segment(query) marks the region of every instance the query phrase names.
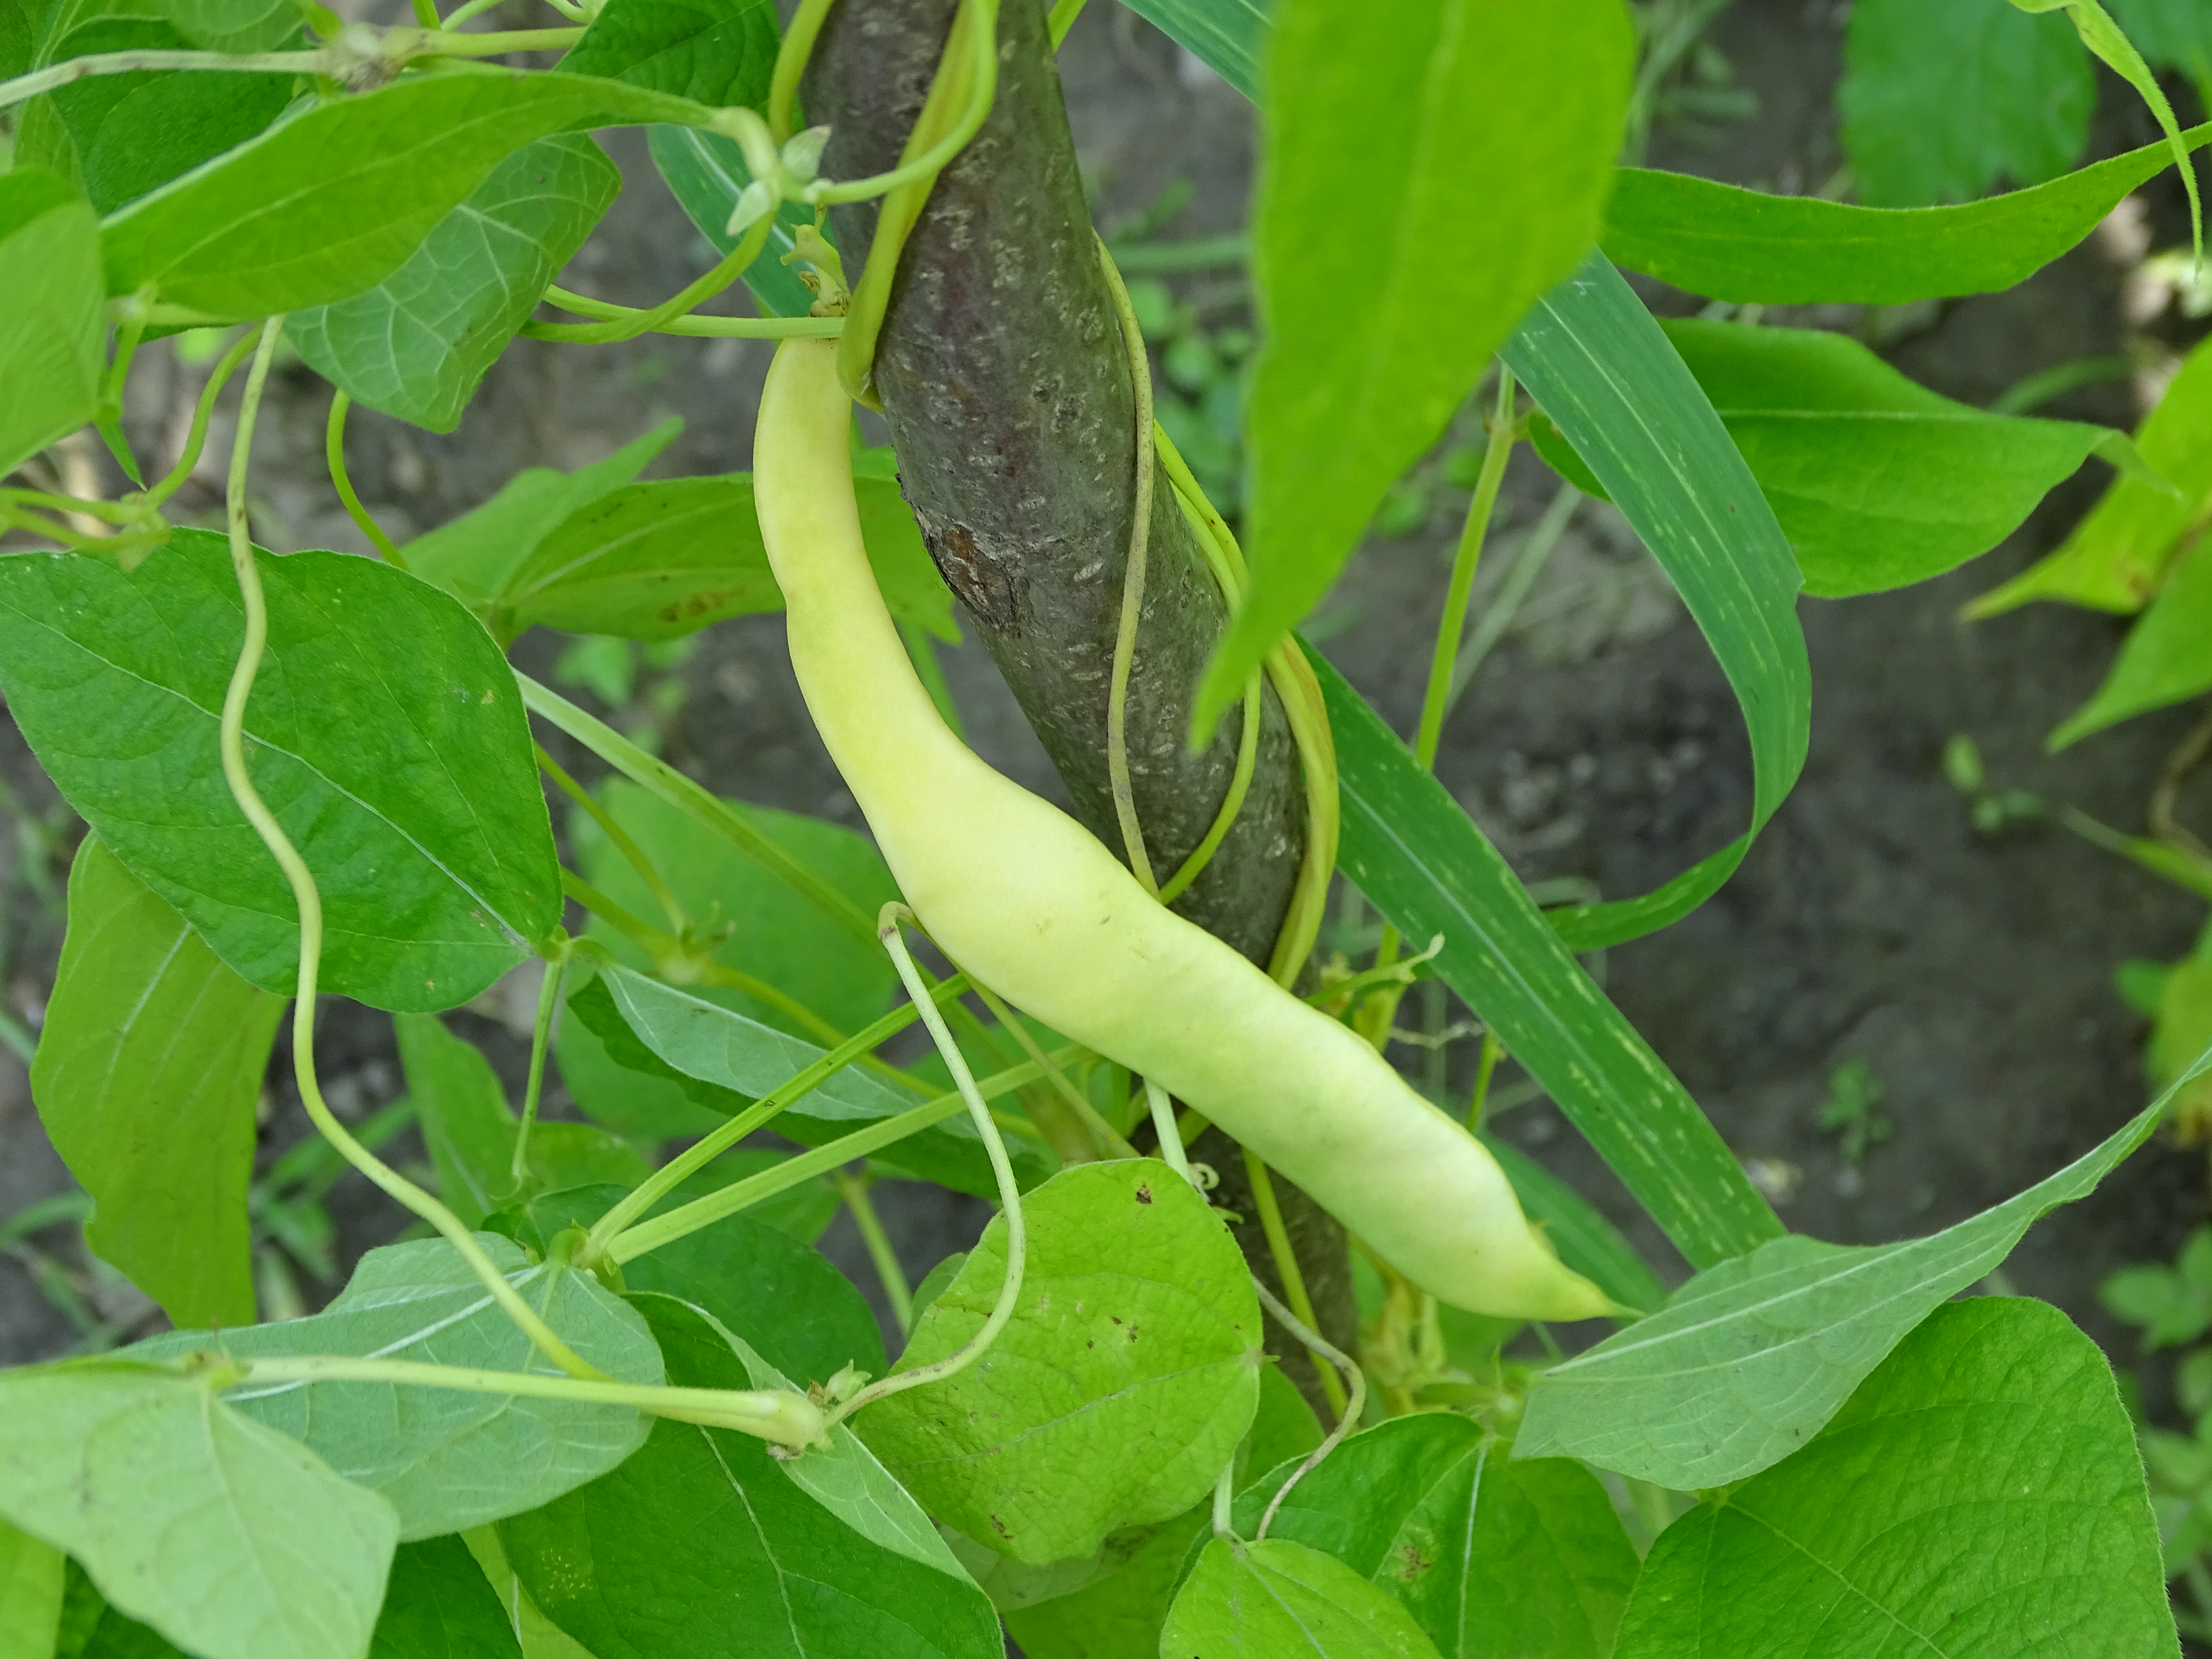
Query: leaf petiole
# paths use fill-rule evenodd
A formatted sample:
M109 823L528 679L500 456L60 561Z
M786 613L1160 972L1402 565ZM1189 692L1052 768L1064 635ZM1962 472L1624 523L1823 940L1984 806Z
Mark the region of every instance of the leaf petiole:
M737 1431L796 1448L815 1444L827 1433L823 1413L805 1396L789 1390L723 1390L665 1386L378 1358L306 1356L240 1360L240 1382L296 1384L337 1382L385 1382L490 1395L574 1401L630 1407L655 1416Z

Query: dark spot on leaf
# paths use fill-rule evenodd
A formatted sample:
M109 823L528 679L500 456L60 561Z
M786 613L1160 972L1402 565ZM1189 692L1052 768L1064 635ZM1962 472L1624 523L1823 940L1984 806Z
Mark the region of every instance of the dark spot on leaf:
M1433 1564L1416 1545L1407 1544L1402 1547L1398 1576L1403 1582L1413 1582L1430 1570Z
M999 1517L994 1515L989 1517L991 1526L1003 1537L1011 1537L1010 1531Z
M1139 1184L1135 1190L1136 1201L1141 1205L1149 1206L1155 1202L1148 1184Z

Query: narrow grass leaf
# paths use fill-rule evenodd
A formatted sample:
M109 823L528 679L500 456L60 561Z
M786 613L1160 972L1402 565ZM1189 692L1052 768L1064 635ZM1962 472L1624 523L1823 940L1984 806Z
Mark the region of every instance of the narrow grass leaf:
M1190 1187L1155 1159L1074 1165L1028 1194L1023 1205L1030 1237L1018 1309L985 1360L945 1381L887 1397L855 1419L859 1435L933 1516L993 1550L1027 1564L1090 1555L1112 1530L1170 1519L1205 1494L1232 1455L1256 1412L1261 1332L1249 1272L1223 1221ZM1006 1265L1004 1216L994 1218L954 1280L921 1317L893 1374L948 1358L980 1330L999 1296Z
M1250 459L1248 534L1252 580L1201 680L1194 726L1208 732L1268 649L1325 594L1389 489L1439 435L1501 343L1540 295L1568 274L1596 236L1627 104L1633 57L1632 27L1620 0L1560 0L1533 9L1436 0L1350 9L1320 0L1286 0L1269 43L1267 74L1273 93L1254 231L1254 267L1262 338L1246 418Z
M2141 1659L2179 1654L2136 1437L2104 1356L2058 1310L2033 1299L1979 1298L1939 1308L1861 1383L1826 1428L1796 1455L1676 1521L1652 1547L1622 1625L1616 1659L1778 1659L1817 1652L1825 1659L2001 1653L2030 1659Z
M2009 1200L1926 1238L1880 1246L1840 1246L1793 1234L1698 1274L1656 1315L1541 1374L1531 1391L1516 1455L1565 1455L1681 1492L1715 1487L1758 1474L1808 1443L1861 1382L1933 1309L1998 1267L2036 1218L2087 1194L2152 1132L2172 1090L2087 1154Z
M538 1506L616 1466L644 1440L647 1419L629 1407L363 1382L256 1382L250 1378L225 1395L228 1407L302 1442L352 1483L381 1493L398 1511L403 1538L419 1539L464 1529ZM418 1240L369 1251L339 1297L317 1316L235 1331L173 1333L135 1345L132 1356L166 1360L204 1349L249 1362L257 1357L337 1355L561 1375L487 1295L471 1269L443 1240ZM526 1302L583 1358L617 1380L656 1385L663 1380L660 1358L638 1316L591 1277L556 1263L531 1264L511 1240L483 1234L478 1239Z
M71 866L63 952L31 1073L32 1093L48 1136L96 1207L85 1229L88 1245L155 1299L179 1328L247 1325L256 1317L246 1196L256 1151L256 1106L284 1000L254 988L223 964L177 911L131 875L94 835L86 836Z
M1274 8L1273 0L1124 0L1129 9L1147 19L1202 62L1249 100L1260 100L1261 71Z
M1315 658L1338 750L1342 824L1340 863L1345 873L1407 939L1444 938L1436 968L1552 1097L1692 1265L1709 1266L1755 1248L1782 1228L1690 1095L1588 975L1503 859L1451 797L1328 663Z
M462 1004L529 954L558 922L562 899L552 834L513 675L484 630L448 597L383 563L325 552L257 556L270 611L269 646L246 717L247 756L258 790L314 873L326 908L322 988L387 1009L436 1009ZM59 789L131 872L180 912L229 967L262 989L289 994L296 981L298 932L290 888L228 793L217 757L219 714L244 623L226 538L183 528L131 573L107 560L29 553L0 562L0 682L14 718Z
M390 1503L340 1477L311 1449L223 1403L209 1379L116 1359L17 1369L0 1374L0 1403L9 1428L0 1442L0 1517L80 1561L107 1601L202 1659L357 1659L368 1649L399 1528Z
M286 335L306 362L359 404L439 433L452 432L483 379L612 203L620 187L620 173L587 135L569 133L542 137L501 161L472 192L435 225L403 264L372 289L287 318Z
M1577 951L1628 940L1678 920L1719 889L1790 789L1802 768L1809 736L1811 673L1795 608L1801 576L1778 524L1719 416L1659 325L1606 258L1593 253L1572 278L1545 295L1501 354L1665 568L1726 673L1747 720L1755 775L1750 826L1745 835L1648 896L1556 913L1552 921Z

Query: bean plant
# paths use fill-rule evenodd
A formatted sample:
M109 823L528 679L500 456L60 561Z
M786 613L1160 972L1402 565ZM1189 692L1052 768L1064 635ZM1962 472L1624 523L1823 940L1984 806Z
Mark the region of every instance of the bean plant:
M1065 146L1049 58L1083 0L803 0L783 28L767 0L555 0L546 27L471 29L484 0L391 27L341 21L315 0L0 0L0 692L53 786L81 817L60 969L32 1061L39 1114L91 1204L89 1247L160 1304L173 1328L112 1352L0 1371L0 1650L11 1656L1597 1656L2178 1653L2150 1490L2111 1365L2056 1308L1980 1286L2038 1217L2095 1188L2212 1062L2176 1037L2160 1097L2026 1192L1925 1238L1845 1247L1788 1232L1702 1111L1583 963L1686 916L1728 881L1804 767L1812 693L1798 607L1921 582L1987 552L2086 461L2113 470L2113 493L2068 546L2002 594L2154 600L2083 731L2146 706L2136 656L2212 675L2186 585L2207 487L2188 373L2142 434L1970 408L1916 385L1847 336L1760 325L1765 306L1904 303L2008 289L2076 244L2135 188L2203 144L2096 0L2021 0L2005 40L2117 70L2157 116L2160 142L1984 199L1902 209L1753 191L1632 165L1709 5L1646 14L1645 57L1622 1L1130 0L1264 113L1247 336L1206 331L1080 228L1097 304L1054 325L1121 356L1129 400L1098 729L1058 740L1079 824L968 750L934 651L988 616L990 548L925 506L918 428L902 425L902 307L950 291L942 192L1008 164L1007 118ZM1505 464L1524 438L1580 489L1610 500L1670 579L1741 702L1753 772L1740 834L1651 892L1542 907L1431 771ZM364 507L345 468L351 407L447 433L515 338L584 349L648 335L778 342L750 472L644 479L672 428L574 471L529 468L471 513L403 544ZM537 628L601 636L556 678L617 692L707 627L787 605L793 665L871 832L723 799L509 658ZM1408 476L1469 493L1415 730L1399 733L1297 629ZM641 126L655 169L716 253L699 280L642 309L559 284L622 182L591 132ZM271 368L285 349L330 384L329 483L377 556L254 545L254 452ZM430 1170L396 1168L325 1098L315 1039L325 997L390 1012ZM1488 1080L1508 1054L1555 1102L1687 1267L1654 1266L1585 1197L1487 1131ZM254 1283L256 1226L308 1266L335 1157L416 1218L315 1313ZM934 31L888 166L842 169L837 28ZM1426 1100L1379 1057L1413 985L1448 987L1484 1031L1474 1096ZM178 455L137 453L120 417L138 354L185 329L217 349ZM870 1196L882 1179L929 1182L992 1206L980 1240L911 1285ZM1223 781L1172 849L1136 732L1164 705ZM324 1158L254 1181L256 1100L281 1027ZM514 975L538 988L520 1099L445 1016ZM176 503L234 386L222 528L189 526ZM898 1346L814 1242L842 1206L869 1245ZM36 458L88 427L131 486L95 499ZM1200 909L1210 878L1257 858L1282 878L1261 916ZM1212 606L1227 620L1169 684L1142 629ZM1951 112L1857 99L1851 131L1899 142ZM1698 319L1657 319L1623 269L1715 302ZM1039 402L1008 427L1045 442L1085 415ZM1353 1332L1322 1292L1351 1274L1366 1305ZM1293 827L1258 854L1238 825L1267 811ZM1175 587L1164 532L1194 553L1202 588ZM957 306L1019 311L1022 294L960 289ZM895 444L866 443L854 404L887 412ZM541 1113L556 1074L585 1121Z

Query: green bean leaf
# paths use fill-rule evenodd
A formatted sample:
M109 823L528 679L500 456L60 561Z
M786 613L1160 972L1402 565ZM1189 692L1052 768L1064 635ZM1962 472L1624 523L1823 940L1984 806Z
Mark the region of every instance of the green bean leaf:
M9 297L0 310L0 477L40 450L90 421L97 410L105 360L106 329L99 275L99 230L91 211L61 179L39 170L0 173L0 290Z
M1633 60L1632 29L1619 0L1558 0L1542 7L1500 7L1465 0L1428 0L1350 9L1318 0L1287 0L1268 46L1267 150L1255 216L1254 269L1264 344L1255 366L1249 413L1250 583L1200 684L1194 727L1209 732L1267 651L1328 590L1389 488L1440 434L1501 343L1544 292L1569 275L1597 234L1627 104ZM1357 233L1340 234L1355 203Z
M1871 208L1805 197L1769 195L1682 173L1624 167L1608 205L1601 245L1616 263L1706 297L1746 303L1798 304L1838 302L1894 305L1923 299L1998 292L2014 286L2085 239L2124 197L2173 163L2171 149L2163 142L2142 147L2032 187L1960 205L1910 209ZM2191 149L2212 142L2212 123L2182 135Z
M1662 326L1715 407L1775 514L1811 594L1837 599L1909 585L1943 573L1996 545L2056 486L2094 453L2155 491L2162 486L2125 434L2093 424L1993 415L1942 397L1907 380L1855 339L1831 332L1681 319Z
M1412 1614L1445 1659L1606 1659L1639 1565L1637 1556L1601 1482L1571 1459L1507 1459L1507 1449L1465 1416L1431 1413L1395 1419L1351 1437L1297 1483L1276 1514L1268 1535L1303 1544L1335 1559L1386 1592ZM1242 1536L1255 1532L1269 1502L1299 1465L1282 1463L1238 1495L1233 1522Z
M1125 1659L1131 1654L1156 1654L1165 1618L1181 1583L1184 1561L1208 1529L1211 1506L1202 1504L1156 1528L1135 1529L1107 1540L1098 1576L1069 1593L1030 1605L1004 1609L1006 1626L1028 1659Z
M2091 1152L2011 1200L1924 1239L1875 1246L1840 1246L1792 1234L1697 1275L1652 1316L1541 1374L1531 1391L1516 1455L1567 1455L1675 1490L1699 1490L1743 1479L1778 1462L1808 1443L1860 1383L1931 1310L2000 1265L2036 1218L2086 1195L2152 1132L2174 1090L2171 1090ZM2197 1070L2212 1070L2212 1054Z
M577 512L540 542L509 577L499 599L514 634L538 625L641 640L676 639L726 617L781 610L783 602L761 542L749 474L719 477L694 477L623 486Z
M4 1522L0 1522L0 1652L30 1659L46 1659L54 1653L62 1610L66 1559L59 1550Z
M463 1003L529 954L560 920L559 870L517 688L494 643L453 600L386 564L325 552L256 556L270 609L269 646L246 714L247 754L257 787L315 875L325 911L322 988L390 1009L437 1009ZM58 787L131 873L181 911L222 959L252 984L288 995L295 986L300 941L290 888L229 795L216 756L218 717L243 629L241 603L224 537L182 528L131 573L105 560L29 554L0 561L0 680L12 714Z
M161 0L175 28L191 43L216 52L264 52L285 47L298 40L302 33L302 9L297 0Z
M497 1074L477 1047L453 1035L434 1015L403 1013L395 1020L404 1075L445 1202L471 1228L506 1202L514 1187L513 1155L519 1127ZM606 1181L631 1188L646 1179L650 1168L635 1147L593 1125L542 1121L533 1125L526 1152L526 1185L531 1190L557 1190Z
M771 1459L760 1440L736 1432L662 1420L641 1451L605 1477L499 1528L507 1560L537 1607L599 1659L640 1659L680 1653L687 1659L755 1659L769 1652L795 1659L1000 1659L1004 1644L988 1599L965 1578L850 1526L800 1486L795 1467ZM647 1294L635 1300L667 1359L671 1382L682 1386L746 1389L758 1381L713 1319L667 1297Z
M293 73L212 74L173 70L90 76L56 90L44 100L76 156L80 184L96 211L107 213L258 135L279 117L306 83ZM75 0L51 7L38 62L42 66L91 54L131 50L178 50L208 45L195 26L205 21L219 31L227 20L263 37L270 46L298 44L302 17L292 0ZM239 15L225 20L209 15L220 9L252 10L266 6L275 10L249 24ZM253 45L218 50L267 50Z
M2058 548L2015 578L1972 602L1964 613L1971 618L1987 618L2034 599L2051 599L2118 613L2140 610L2163 581L2182 538L2212 501L2212 345L2201 344L2189 354L2173 382L2137 430L2136 445L2146 463L2175 488L2171 492L2136 474L2118 477Z
M1603 256L1593 254L1573 278L1545 296L1501 355L1594 473L1669 575L1720 662L1746 715L1755 774L1750 827L1745 835L1648 896L1555 913L1551 921L1577 951L1639 937L1685 915L1723 884L1798 777L1810 734L1810 671L1794 605L1801 578L1787 542L1750 471L1706 396L1655 319Z
M544 538L567 520L635 478L684 429L681 419L672 418L598 462L571 473L532 467L516 474L486 503L405 544L401 550L410 570L421 579L448 591L486 622L512 574Z
M1259 100L1261 64L1266 52L1274 0L1123 0L1129 9L1148 20L1198 58L1249 100Z
M1407 939L1444 938L1436 971L1472 1006L1559 1105L1692 1264L1707 1267L1754 1249L1782 1231L1778 1219L1686 1091L1586 974L1494 848L1443 787L1330 665L1316 657L1338 753L1341 809L1340 869Z
M85 1229L88 1245L157 1300L178 1327L249 1325L256 1316L246 1198L256 1150L255 1110L283 1000L249 984L223 964L176 910L134 878L94 836L85 838L70 872L68 931L31 1074L33 1097L48 1136L96 1207Z
M498 164L469 197L444 217L399 268L367 292L288 317L285 333L304 360L359 404L437 432L451 432L486 374L614 200L621 173L586 134L556 134L530 143Z
M1273 1537L1251 1543L1216 1538L1208 1540L1170 1609L1159 1642L1162 1655L1197 1654L1206 1659L1436 1659L1437 1649L1398 1602L1341 1562L1298 1542Z
M1754 1659L1817 1652L1825 1659L1869 1659L1900 1653L2179 1655L2136 1437L2102 1354L2058 1310L2032 1299L1980 1298L1940 1308L1860 1385L1827 1427L1793 1457L1679 1519L1654 1544L1622 1625L1616 1659L1686 1659L1720 1653Z
M2127 635L2110 672L2089 702L2051 732L2046 745L2054 751L2129 718L2191 698L2212 687L2212 556L2206 556L2201 541L2178 561L2160 592Z
M861 1437L934 1516L1017 1562L1040 1563L1091 1554L1114 1529L1169 1520L1207 1492L1256 1413L1261 1333L1249 1272L1221 1218L1162 1163L1144 1159L1072 1166L1026 1195L1027 1261L1017 1310L981 1364L883 1400L855 1419ZM956 1278L919 1322L893 1375L949 1358L980 1331L1000 1295L1007 1261L1004 1215L994 1218Z
M522 1651L499 1598L466 1545L458 1536L447 1535L401 1544L395 1554L386 1597L368 1659L522 1659Z
M731 1115L820 1059L828 1049L619 966L571 1000L571 1010L593 1028L615 1062L650 1075L675 1079L692 1101ZM817 1146L925 1103L926 1096L897 1089L872 1073L848 1066L833 1075L774 1121L777 1131L805 1145ZM983 1197L998 1191L984 1146L963 1108L949 1103L943 1120L875 1152L872 1156L921 1176ZM1012 1148L1018 1173L1032 1181L1042 1172L1035 1154Z
M701 236L722 257L732 252L739 238L728 234L727 225L736 203L753 177L735 140L696 127L663 124L649 128L647 149L664 181ZM813 210L797 202L785 202L759 255L744 273L744 280L766 314L791 317L807 316L816 296L800 279L798 267L782 262L795 249L794 231L814 222ZM830 240L827 224L822 233Z
M686 1234L624 1264L622 1274L626 1291L672 1296L708 1313L799 1384L826 1383L848 1364L874 1376L888 1364L875 1316L857 1288L820 1252L763 1220L757 1212L738 1212ZM589 1227L624 1196L634 1184L580 1186L540 1195L494 1224L514 1224L515 1237L540 1252L566 1227Z
M398 1512L402 1537L416 1540L454 1532L533 1508L612 1468L644 1441L647 1420L630 1407L363 1382L258 1382L249 1378L223 1396L228 1408L301 1442L349 1481L382 1494ZM491 1300L461 1256L442 1240L420 1240L370 1250L340 1296L317 1316L237 1330L170 1333L133 1346L130 1356L160 1360L208 1350L244 1361L274 1356L365 1356L494 1370L562 1374ZM661 1358L639 1316L589 1275L556 1263L532 1264L509 1239L478 1234L478 1241L529 1305L585 1359L620 1381L657 1385L663 1380Z
M623 121L703 121L707 112L687 101L592 77L456 65L436 76L400 80L375 92L322 103L110 216L103 227L102 249L109 294L133 293L150 285L163 301L224 317L256 317L321 306L364 292L392 276L506 156L537 139L581 125Z
M606 77L711 106L764 106L780 43L775 12L769 0L608 0L558 67L565 73Z
M1934 6L1919 0L1865 0L1854 6L1845 33L1845 74L1838 89L1843 144L1861 200L1877 208L1916 207L1978 197L2002 179L2032 185L2055 178L2074 163L2086 145L2095 96L2094 66L2075 31L2024 15L2006 0L1953 0Z
M827 1046L872 1023L887 1010L898 985L896 970L880 945L855 937L776 875L657 796L620 779L611 779L598 793L609 815L667 884L703 955L775 992L750 995L734 985L695 985L694 994L782 1031ZM821 819L734 801L728 803L773 843L871 915L897 894L880 854L863 835ZM613 841L580 810L570 816L569 834L581 871L591 885L634 915L668 927L657 898ZM625 964L647 969L649 955L600 920L586 932Z
M368 1649L399 1528L390 1502L338 1476L312 1450L222 1401L210 1379L112 1358L0 1371L0 1405L9 1427L0 1444L0 1519L75 1557L110 1603L203 1659L356 1659Z

